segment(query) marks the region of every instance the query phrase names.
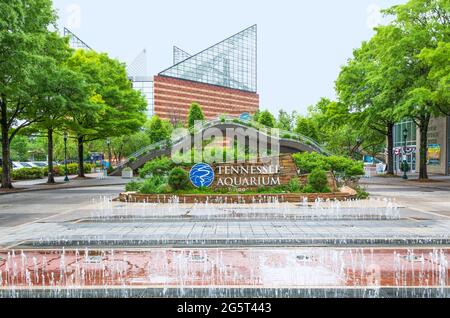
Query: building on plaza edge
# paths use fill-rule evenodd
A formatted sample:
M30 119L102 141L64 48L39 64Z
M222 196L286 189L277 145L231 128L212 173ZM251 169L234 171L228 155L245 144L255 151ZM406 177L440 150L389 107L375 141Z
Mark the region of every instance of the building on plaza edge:
M448 117L440 117L431 119L428 132L428 152L427 156L428 172L434 174L449 175L450 171L450 116ZM413 121L409 120L405 120L395 125L394 130L394 168L397 173L401 173L400 169L404 154L406 153L406 158L412 172L418 172L420 159L420 132ZM403 135L406 128L407 132L406 147L405 142Z
M147 112L148 117L155 115L173 122L185 121L191 104L195 102L200 104L207 119L216 118L220 115L230 115L236 117L244 113L254 114L259 108L259 96L257 92L257 26L254 25L196 54L192 55L174 45L173 52L173 65L155 76L148 76L146 50L143 50L127 68L128 76L134 89L139 90L145 97L148 105ZM93 50L85 43L65 27L64 35L69 36L71 46L76 49Z
M223 114L231 115L236 117L245 112L253 114L259 109L259 96L257 92L257 26L254 25L192 56L178 47L174 47L173 55L174 65L154 76L154 114L174 122L186 120L191 103L196 102L201 105L206 118L211 119Z

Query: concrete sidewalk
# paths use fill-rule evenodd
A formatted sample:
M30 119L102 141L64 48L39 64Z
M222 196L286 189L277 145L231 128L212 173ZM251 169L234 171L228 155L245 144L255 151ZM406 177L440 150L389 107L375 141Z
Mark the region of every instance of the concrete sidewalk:
M360 185L378 185L395 186L418 187L423 187L434 188L438 189L447 188L450 190L450 176L434 175L429 175L429 181L419 181L418 174L413 174L408 176L408 180L402 180L401 176L393 177L387 177L379 176L368 178L364 178L360 180Z
M446 218L450 218L450 177L444 176L431 175L429 181L425 182L419 182L416 174L412 175L409 180L404 180L399 177L390 178L384 177L375 177L361 180L360 184L365 187L373 198L388 198L396 200L397 203L414 211L423 213L429 217L437 215Z
M46 184L46 178L44 179L21 181L15 182L13 183L14 189L7 191L0 191L0 195L3 195L16 193L36 191L45 191L50 190L67 189L91 187L95 187L119 185L125 185L131 180L127 179L123 179L120 177L106 177L100 178L100 173L96 173L92 174L86 174L86 179L80 179L75 175L69 176L70 182L64 182L65 176L55 178L56 184Z

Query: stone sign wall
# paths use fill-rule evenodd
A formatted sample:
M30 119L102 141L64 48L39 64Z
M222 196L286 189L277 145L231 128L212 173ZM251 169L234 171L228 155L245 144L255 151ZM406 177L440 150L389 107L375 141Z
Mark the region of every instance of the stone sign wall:
M278 164L274 165L269 163L259 162L253 163L249 162L243 163L226 163L211 165L215 173L215 178L211 187L215 189L236 189L240 191L253 190L260 188L274 187L289 184L290 180L298 177L297 167L291 155L284 155L279 158Z

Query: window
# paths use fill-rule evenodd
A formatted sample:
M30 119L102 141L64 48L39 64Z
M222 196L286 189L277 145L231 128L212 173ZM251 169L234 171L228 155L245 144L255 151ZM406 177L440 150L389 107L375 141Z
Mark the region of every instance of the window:
M410 120L406 120L394 126L394 147L396 148L405 146L405 142L403 136L403 132L406 128L408 131L408 135L406 143L406 145L410 147L412 146L416 146L416 126L414 122Z

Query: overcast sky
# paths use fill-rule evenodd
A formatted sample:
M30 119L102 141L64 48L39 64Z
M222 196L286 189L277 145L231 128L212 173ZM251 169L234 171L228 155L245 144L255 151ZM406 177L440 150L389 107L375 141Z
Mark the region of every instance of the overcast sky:
M372 27L383 21L378 9L406 2L406 0L220 0L84 0L53 0L59 15L59 28L68 27L84 41L97 51L106 52L124 62L129 63L145 48L148 56L148 75L154 75L171 66L173 44L192 54L196 53L254 24L258 24L258 91L261 97L261 108L277 112L280 108L305 114L308 106L315 103L322 97L334 98L334 83L341 67L352 54L353 49L359 47L361 41L370 39L373 34Z

